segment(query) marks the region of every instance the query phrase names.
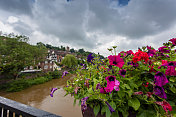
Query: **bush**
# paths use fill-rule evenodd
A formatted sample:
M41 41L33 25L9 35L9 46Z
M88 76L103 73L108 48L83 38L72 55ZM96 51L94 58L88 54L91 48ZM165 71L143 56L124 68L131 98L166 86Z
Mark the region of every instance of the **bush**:
M60 78L62 75L61 71L56 70L52 72L49 72L48 76L53 79L58 78Z
M20 91L24 89L30 87L28 86L32 86L26 81L28 80L16 80L18 81L13 81L15 82L10 83L6 90L8 92L15 92Z

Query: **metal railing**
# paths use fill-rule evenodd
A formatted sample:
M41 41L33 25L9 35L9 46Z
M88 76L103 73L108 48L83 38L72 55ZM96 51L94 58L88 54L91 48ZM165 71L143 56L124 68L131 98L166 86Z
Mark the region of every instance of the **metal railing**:
M12 100L5 98L0 96L0 117L62 117L42 110L29 106L26 105Z

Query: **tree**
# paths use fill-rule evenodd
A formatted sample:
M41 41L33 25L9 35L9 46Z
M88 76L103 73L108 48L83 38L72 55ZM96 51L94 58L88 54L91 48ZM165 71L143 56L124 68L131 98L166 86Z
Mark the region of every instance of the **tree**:
M71 54L72 53L75 53L75 51L73 47L72 49L70 49Z
M66 50L64 46L61 45L61 50L64 51Z
M4 74L13 76L15 78L17 77L19 72L23 70L24 70L25 67L33 65L31 66L33 66L37 64L40 61L46 56L46 49L43 45L39 44L37 46L31 45L27 43L28 39L27 37L23 36L10 36L6 37L4 36L0 36L0 62L1 74Z
M61 64L69 68L75 68L76 67L78 63L76 57L73 55L67 54L61 62Z
M79 49L78 52L83 53L85 52L83 48L81 49Z

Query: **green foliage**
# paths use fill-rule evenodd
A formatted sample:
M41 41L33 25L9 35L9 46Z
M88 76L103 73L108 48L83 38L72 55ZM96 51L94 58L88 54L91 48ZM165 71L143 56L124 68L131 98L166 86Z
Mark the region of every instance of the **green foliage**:
M61 71L55 70L56 71L49 72L48 76L49 75L52 79L60 78L62 75Z
M73 47L72 49L70 49L71 54L72 53L75 53L75 51Z
M78 63L76 57L73 55L67 54L64 58L61 63L62 64L67 67L70 68L75 68L76 67Z
M85 52L83 48L81 49L79 49L78 52L83 53Z
M33 65L31 66L34 66L35 65L44 58L45 55L46 57L46 48L41 44L39 44L36 46L28 44L28 38L24 36L14 36L8 37L0 36L0 66L1 70L0 74L5 74L12 75L15 77L17 77L19 72L25 68L25 67Z
M93 110L94 108L94 113L96 117L97 115L100 110L100 105L95 105L97 106L94 106Z
M168 108L169 113L175 114L170 109L171 107L175 110L176 98L175 99L176 92L176 85L175 74L171 75L166 75L165 73L170 63L176 62L176 55L175 50L172 50L168 53L163 53L170 56L165 57L162 53L157 51L154 55L150 57L147 53L146 47L143 47L144 50L139 51L134 54L128 54L128 52L120 52L121 56L116 56L120 53L113 52L117 55L110 56L106 59L102 60L99 56L93 55L94 57L91 62L85 60L79 61L84 63L84 65L78 67L76 71L77 75L72 82L68 82L66 87L64 88L68 94L74 94L74 98L79 100L83 102L84 98L87 97L86 104L92 108L93 108L95 116L100 112L108 117L113 116L118 116L118 112L120 116L126 117L130 114L136 113L135 114L140 117L144 116L145 117L155 117L166 116L167 112L166 108ZM161 71L162 75L157 79L161 78L166 77L169 82L166 83L162 86L167 96L167 99L162 98L161 96L156 93L155 89L158 84L155 82L163 82L161 81L156 81L156 78ZM165 65L161 66L163 61L161 60L167 60L168 66ZM111 111L115 110L117 112L111 114L110 109ZM78 91L75 94L75 88ZM171 66L175 67L175 63ZM116 47L114 45L114 52Z
M139 106L140 108L140 103L138 99L137 98L133 98L129 100L128 101L128 105L134 108L134 110L138 110Z
M44 83L51 80L52 79L56 78L60 78L62 74L61 73L60 71L55 71L47 73L47 75L38 77L36 78L27 79L21 78L23 79L14 80L6 84L0 85L0 90L4 90L8 92L15 92L20 91L29 87L33 85L43 84ZM23 76L25 76L24 74Z

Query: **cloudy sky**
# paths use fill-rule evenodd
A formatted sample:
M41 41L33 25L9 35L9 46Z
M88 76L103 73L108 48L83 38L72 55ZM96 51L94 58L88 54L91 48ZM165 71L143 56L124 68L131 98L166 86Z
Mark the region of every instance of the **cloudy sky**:
M157 49L163 42L167 42L171 38L176 38L176 0L0 0L0 30L4 33L9 33L13 32L16 34L22 34L28 36L31 44L35 44L38 42L42 42L46 44L50 44L56 46L62 45L77 49L83 48L87 50L107 56L111 53L106 49L116 45L119 52L120 51L125 51L130 49L135 50L139 47L146 45L150 45Z

